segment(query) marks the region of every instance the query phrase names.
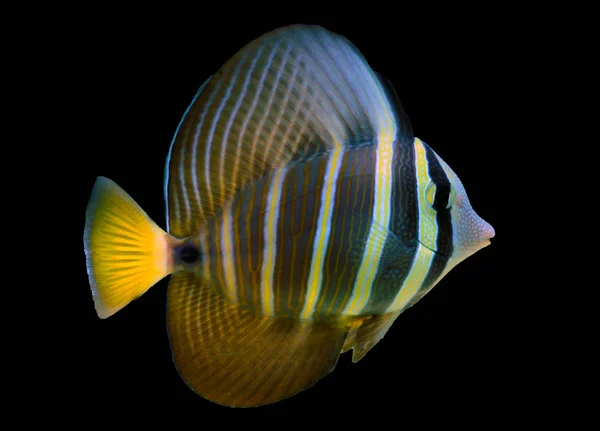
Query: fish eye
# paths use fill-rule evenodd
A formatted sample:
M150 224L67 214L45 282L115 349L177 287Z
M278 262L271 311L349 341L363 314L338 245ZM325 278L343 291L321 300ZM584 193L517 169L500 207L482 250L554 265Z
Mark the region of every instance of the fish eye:
M200 259L200 253L198 249L194 245L190 244L186 244L181 247L177 249L178 256L184 263L188 264L192 264L196 262Z
M426 190L426 200L428 205L433 209L437 211L445 210L449 210L455 202L456 196L455 190L451 183L446 180L435 180L430 182Z

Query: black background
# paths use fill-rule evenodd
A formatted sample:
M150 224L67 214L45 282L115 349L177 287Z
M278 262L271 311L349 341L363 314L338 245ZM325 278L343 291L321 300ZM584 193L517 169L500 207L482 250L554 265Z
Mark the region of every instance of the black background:
M516 288L506 270L513 246L508 238L515 218L508 203L515 192L507 184L507 171L518 170L509 142L515 137L510 114L524 46L516 34L527 29L511 11L450 8L420 11L385 9L367 20L359 9L351 11L352 18L324 19L310 12L269 19L270 8L247 17L232 5L230 12L185 12L163 17L159 8L150 15L90 12L89 18L78 22L71 38L80 40L80 49L73 45L73 66L68 72L81 90L81 102L71 107L79 120L81 142L70 154L77 162L72 196L78 218L72 229L76 251L73 268L77 280L69 288L71 315L64 337L70 350L61 379L70 394L67 402L88 418L102 417L107 409L131 418L161 412L184 418L243 418L278 414L309 415L356 418L397 423L424 413L436 419L485 417L488 422L502 421L527 408L525 398L506 397L511 393L527 394L527 383L514 377L521 373L512 342L511 313ZM175 129L200 85L234 53L262 33L292 23L319 24L348 38L359 48L373 69L390 78L412 123L415 135L430 145L459 175L477 213L497 229L493 244L454 268L423 300L400 316L382 341L357 364L351 363L351 353L342 354L335 370L311 388L274 405L243 411L222 407L201 398L184 384L172 363L166 328L166 278L107 321L97 318L88 284L81 236L88 197L97 176L107 176L124 188L161 227L165 226L163 186L165 160Z

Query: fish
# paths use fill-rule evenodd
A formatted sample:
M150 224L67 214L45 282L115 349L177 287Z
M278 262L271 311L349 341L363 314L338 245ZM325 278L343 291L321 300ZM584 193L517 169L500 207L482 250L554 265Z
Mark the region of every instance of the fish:
M168 152L164 174L166 229L160 228L122 187L106 177L97 176L87 203L83 240L88 278L97 317L107 320L167 276L167 327L174 366L187 386L205 400L228 407L254 407L273 404L308 389L334 370L341 354L350 350L355 364L382 340L399 315L426 295L452 268L491 243L496 231L474 211L460 178L430 146L416 136L392 82L371 68L356 46L343 36L318 25L293 24L264 33L239 50L201 85L177 127Z

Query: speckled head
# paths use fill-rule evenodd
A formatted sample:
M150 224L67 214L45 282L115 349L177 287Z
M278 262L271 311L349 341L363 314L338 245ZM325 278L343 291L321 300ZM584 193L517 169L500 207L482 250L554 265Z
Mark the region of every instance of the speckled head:
M449 260L446 266L446 272L464 260L478 251L490 245L490 239L495 236L495 231L493 227L476 213L471 204L464 186L459 178L453 170L438 155L434 153L447 176L451 184L453 195L453 201L450 210L451 214L453 237L453 250Z
M423 294L428 291L456 265L490 244L490 240L495 234L493 227L479 216L471 206L464 186L456 174L432 148L416 137L414 143L415 165L416 169L419 225L417 232L420 245L431 252L435 253L430 264L430 268L420 290Z

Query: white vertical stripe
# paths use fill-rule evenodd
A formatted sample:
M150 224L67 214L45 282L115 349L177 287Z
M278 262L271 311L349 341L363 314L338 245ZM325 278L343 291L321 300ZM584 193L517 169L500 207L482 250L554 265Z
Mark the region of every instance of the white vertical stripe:
M267 200L268 208L265 212L264 217L264 243L261 290L262 306L263 314L268 315L273 315L275 310L274 305L274 293L273 289L274 281L274 270L276 257L277 243L277 229L281 201L282 186L287 172L287 168L282 168L275 173L270 186Z
M306 117L298 130L294 141L292 144L290 140L292 130L296 124L299 124L299 115L304 107L305 104L308 105L308 110L309 112L312 101L305 98L309 95L308 88L308 80L303 80L300 89L296 89L299 96L295 103L295 105L293 116L288 119L289 123L281 142L284 143L290 142L289 146L291 155L295 153L301 138L307 130L308 121ZM298 67L294 67L294 77L295 79Z
M346 315L360 315L370 296L385 244L378 241L379 226L389 229L391 210L390 205L392 190L392 164L394 152L393 136L382 136L377 146L376 153L376 163L374 187L374 201L370 228L362 260L354 286L352 295L343 312Z
M198 123L195 130L194 139L192 143L192 149L190 157L188 161L185 152L187 146L182 146L182 158L180 166L180 181L182 185L182 189L185 203L186 203L186 219L189 223L188 229L191 228L191 206L192 204L196 206L200 209L202 208L200 195L198 185L198 173L196 172L197 158L197 151L200 133L207 113L211 106L220 88L222 81L218 80L207 102L204 106ZM190 198L187 196L185 176L185 162L189 162L190 166L191 176L195 197L196 200L192 203Z
M242 147L247 148L244 140L248 138L246 135L246 130L249 122L253 115L259 100L264 82L269 71L268 67L270 66L275 55L278 42L272 48L266 66L263 66L263 69L260 81L256 87L256 91L250 108L244 120L237 139L236 160L239 160L242 151ZM238 177L238 165L235 165L232 175L232 181L237 183Z
M429 173L424 147L419 139L415 138L414 143L414 158L416 178L416 184L419 221L417 231L419 241L426 233L436 235L437 227L434 216L431 213L426 201L426 189L431 179ZM410 271L395 298L387 310L389 312L402 310L407 306L419 290L429 271L435 254L432 250L424 246L419 242L418 247Z
M212 76L211 76L201 85L191 102L185 111L177 127L170 145L165 165L164 195L165 199L166 221L167 232L170 233L169 220L169 211L170 211L168 198L169 178L170 164L173 148L178 136L180 129L190 110L206 85ZM177 197L174 200L174 204L175 220L181 220L179 204ZM185 147L185 142L181 141L180 147ZM178 185L182 188L184 187L184 183Z
M228 121L226 125L221 144L220 165L219 169L220 175L221 192L223 193L226 180L224 173L224 168L226 157L226 151L229 147L228 139L231 131L232 125L240 107L246 96L249 84L251 78L257 63L262 53L263 47L261 46L255 55L247 72L243 85L242 90L239 95L236 103L230 114ZM228 161L231 163L240 164L239 157ZM231 178L226 179L231 181Z
M213 190L210 177L211 171L210 166L212 145L215 131L218 123L221 118L221 115L225 106L229 100L233 88L236 82L246 56L239 60L235 69L233 76L229 81L229 85L214 115L208 137L206 143L205 160L204 173L209 205L213 208Z
M301 319L308 319L312 317L321 292L322 274L322 270L331 229L331 218L333 211L338 176L342 161L344 147L338 144L329 157L324 180L323 189L321 195L319 214L317 224L312 255L311 268L307 286L307 290L303 308L300 315Z
M237 302L238 298L237 280L235 270L235 261L233 229L232 211L231 204L227 204L224 213L221 225L221 235L220 233L221 246L222 262L226 285L224 289L227 295L232 301Z
M296 82L298 67L294 67L291 76L289 76L284 98L278 106L279 114L272 127L272 130L267 140L270 148L278 135L279 139L275 142L279 149L275 165L278 166L288 161L287 159L283 160L280 156L284 153L285 147L289 145L286 137L281 138L281 127L282 120L286 114L289 115L289 110L288 106L290 97L292 93L291 89ZM296 101L297 106L296 113L302 105L302 99ZM289 51L289 47L284 58L284 62L286 62ZM290 127L293 123L290 123L285 129L289 131ZM289 117L283 121L290 121ZM284 92L280 89L280 93Z
M260 136L267 118L270 118L270 113L273 103L274 98L278 91L278 87L286 65L286 60L292 45L288 45L287 49L277 71L275 79L272 81L272 85L267 103L263 112L260 118L260 122L255 131L250 153L250 159L255 163L253 168L257 166L255 159L259 156L263 161L263 169L266 162L265 156L269 156L271 142L261 142L261 136ZM264 146L260 150L259 154L256 153L259 141ZM274 55L270 59L267 68L270 69ZM260 174L262 172L254 172L253 169L252 175ZM275 54L275 49L272 54Z
M422 244L418 243L417 251L408 275L399 291L389 307L387 308L386 312L395 312L403 310L410 302L419 290L426 276L433 261L434 256L434 252L423 246Z

